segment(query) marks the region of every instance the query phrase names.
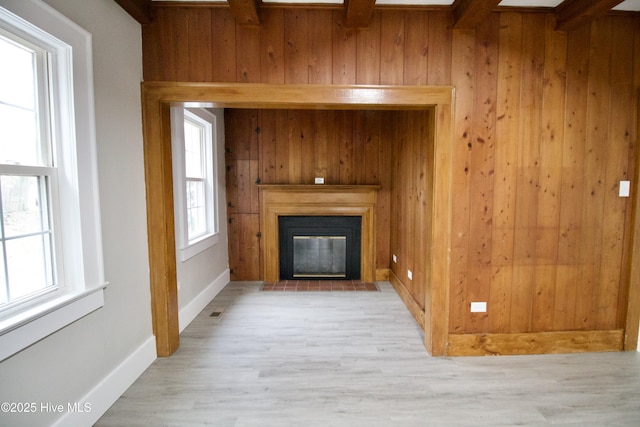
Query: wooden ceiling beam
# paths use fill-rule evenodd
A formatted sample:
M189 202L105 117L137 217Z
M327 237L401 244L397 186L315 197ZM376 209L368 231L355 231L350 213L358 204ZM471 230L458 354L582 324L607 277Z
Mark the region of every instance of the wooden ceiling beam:
M345 0L345 8L346 10L345 27L355 28L366 27L369 25L375 4L375 0Z
M555 11L556 17L556 30L571 30L576 28L585 22L590 20L599 15L606 13L614 7L621 3L624 0L566 0L557 6Z
M474 28L481 22L486 19L491 12L497 7L501 0L456 0L452 6L453 7L454 23L453 28Z
M152 22L154 17L152 7L151 0L115 0L116 3L120 5L123 9L137 21L141 24L148 24Z
M232 14L238 24L245 26L260 26L259 9L259 0L227 0Z

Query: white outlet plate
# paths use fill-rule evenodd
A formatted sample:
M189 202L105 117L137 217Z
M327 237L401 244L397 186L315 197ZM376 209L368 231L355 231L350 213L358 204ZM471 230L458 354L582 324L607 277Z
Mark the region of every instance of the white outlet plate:
M408 279L411 280L412 280L412 271L410 270L408 270Z
M471 302L470 307L470 311L473 312L486 312L486 308L487 304L486 302Z
M315 177L315 184L324 184L324 178L322 177Z
M396 262L397 264L397 257L394 253L392 256L392 259L395 264Z
M620 181L619 188L619 197L629 197L630 195L630 181Z

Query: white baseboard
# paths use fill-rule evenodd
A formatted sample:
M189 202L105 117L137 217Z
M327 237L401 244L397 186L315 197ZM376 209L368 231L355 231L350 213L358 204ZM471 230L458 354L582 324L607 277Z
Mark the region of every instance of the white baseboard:
M95 424L99 419L150 365L156 358L156 341L153 335L105 377L88 393L76 403L75 410L67 412L53 425L54 427L73 426L90 426Z
M184 308L179 311L179 328L180 334L195 318L213 299L230 281L230 270L228 268L220 275L189 303Z

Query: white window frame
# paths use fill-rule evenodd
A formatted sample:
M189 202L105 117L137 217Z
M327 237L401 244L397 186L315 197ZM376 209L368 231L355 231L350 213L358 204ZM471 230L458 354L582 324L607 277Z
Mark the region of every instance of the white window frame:
M171 110L172 148L176 239L178 244L178 251L179 259L184 262L207 249L219 243L219 229L218 198L216 181L217 177L216 167L217 163L217 116L203 108L186 108L182 105L173 105ZM204 155L205 159L205 195L207 232L190 241L188 235L185 155L184 126L185 117L201 125L205 133Z
M24 39L45 45L50 55L50 68L52 83L51 105L52 109L52 137L56 142L53 155L56 160L58 188L52 190L52 205L59 211L54 214L54 232L60 244L56 248L59 284L56 291L31 300L26 304L0 313L0 361L5 359L104 305L103 291L105 286L99 210L94 108L91 35L42 1L3 0L0 10L0 19L3 27Z

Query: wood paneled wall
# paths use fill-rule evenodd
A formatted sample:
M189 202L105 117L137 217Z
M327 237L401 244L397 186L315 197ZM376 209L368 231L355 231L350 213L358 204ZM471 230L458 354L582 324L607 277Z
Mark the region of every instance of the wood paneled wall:
M393 130L398 128L391 111L281 110L255 110L227 109L225 115L226 137L227 190L230 237L230 265L233 270L232 278L236 280L258 280L262 278L260 241L257 235L260 229L257 183L266 184L314 184L314 177L324 177L326 184L352 185L371 184L381 185L377 198L376 267L384 269L389 267L391 153Z
M552 14L507 12L493 15L474 30L452 30L449 12L376 10L367 29L344 29L340 10L264 8L260 28L237 27L226 8L159 8L154 23L143 26L144 74L145 81L185 81L346 84L449 85L456 86L451 269L449 331L454 334L624 329L627 299L631 201L617 196L619 180L638 181L633 173L638 131L638 90L640 86L640 20L635 16L606 15L570 32L555 32ZM247 133L246 143L227 159L236 176L260 176L263 182L304 181L322 169L333 179L370 180L373 172L380 183L398 173L397 179L419 182L418 166L396 163L390 170L353 168L360 161L324 163L322 152L335 154L326 144L304 144L301 135L321 135L349 122L352 129L388 128L385 113L346 114L331 118L331 113L300 114L294 111L243 111L257 127L232 130ZM254 223L255 190L238 188L238 194L228 194L232 209L248 209L231 229L236 243L254 248L256 242L244 232L243 222ZM417 251L403 223L390 213L395 197L389 194L389 222L388 253L380 243L379 263L389 262L390 252L409 253ZM352 141L366 147L348 148L345 140L337 144L343 155L372 156L379 165L387 159L386 147L359 138ZM471 301L487 301L488 313L469 313ZM423 210L413 210L398 206L397 215L424 215ZM276 139L262 145L255 141L266 136ZM238 257L257 256L240 248ZM410 151L400 151L393 158L395 162ZM327 129L315 123L332 123ZM286 131L286 143L279 138Z

